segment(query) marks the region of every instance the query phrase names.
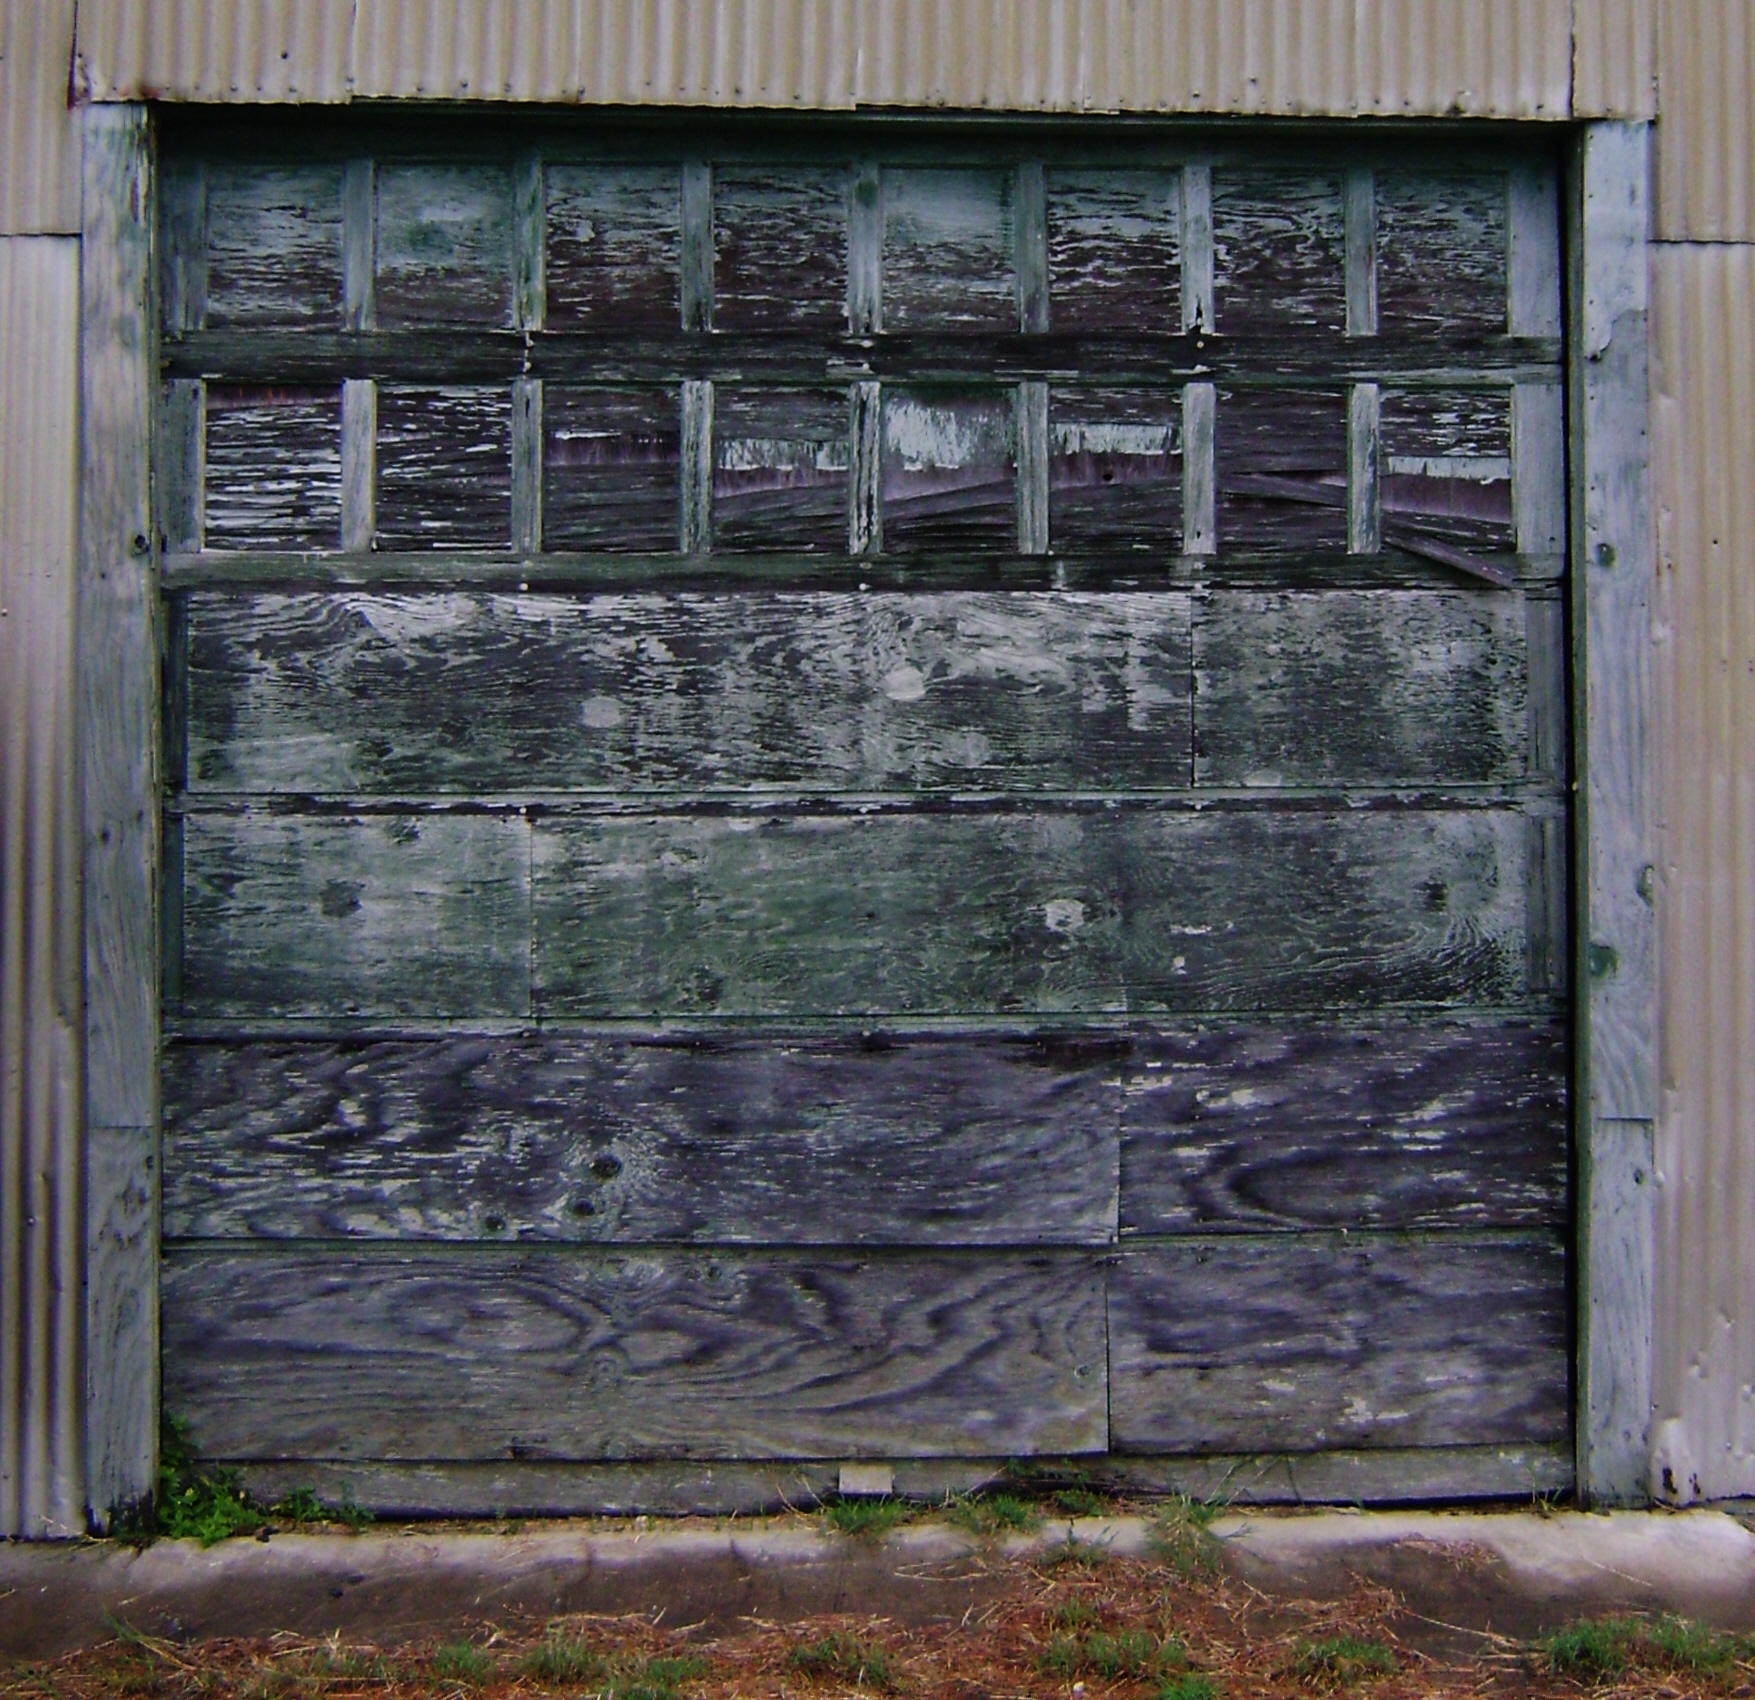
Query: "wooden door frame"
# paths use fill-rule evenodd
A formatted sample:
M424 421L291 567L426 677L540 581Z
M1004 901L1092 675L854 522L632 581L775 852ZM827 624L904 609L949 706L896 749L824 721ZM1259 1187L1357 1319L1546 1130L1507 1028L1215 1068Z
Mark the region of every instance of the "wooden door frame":
M1649 1497L1652 1278L1655 1252L1656 961L1650 828L1650 594L1653 571L1647 437L1647 233L1649 217L1649 125L1596 122L1574 128L1567 200L1571 620L1577 1289L1576 1430L1578 1492L1590 1504L1644 1503ZM152 127L145 105L89 105L82 114L80 536L76 629L79 762L82 788L85 1012L86 1496L94 1528L150 1493L156 1480L159 1412L158 1235L160 980L160 729L157 549L151 490L156 351Z

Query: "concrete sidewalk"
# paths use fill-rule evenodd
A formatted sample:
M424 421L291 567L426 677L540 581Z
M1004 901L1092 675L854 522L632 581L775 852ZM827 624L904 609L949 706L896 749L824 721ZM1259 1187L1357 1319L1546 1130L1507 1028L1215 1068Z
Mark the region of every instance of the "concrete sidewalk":
M877 1541L838 1535L809 1520L537 1525L513 1533L414 1529L232 1540L204 1551L190 1542L161 1542L141 1552L103 1542L0 1546L0 1656L47 1657L113 1635L115 1622L172 1638L335 1632L381 1645L456 1633L480 1622L579 1613L662 1613L662 1622L728 1631L750 1617L783 1622L836 1611L880 1615L910 1624L955 1620L1004 1589L1006 1563L1070 1540L1137 1557L1152 1550L1149 1521L1125 1517L1050 1523L1034 1534L984 1542L944 1522L920 1521ZM1224 1516L1212 1526L1227 1568L1270 1597L1325 1597L1346 1593L1360 1577L1395 1589L1412 1617L1443 1641L1485 1633L1522 1638L1578 1617L1627 1610L1671 1612L1727 1628L1755 1629L1755 1536L1728 1515L1696 1513L1254 1513Z

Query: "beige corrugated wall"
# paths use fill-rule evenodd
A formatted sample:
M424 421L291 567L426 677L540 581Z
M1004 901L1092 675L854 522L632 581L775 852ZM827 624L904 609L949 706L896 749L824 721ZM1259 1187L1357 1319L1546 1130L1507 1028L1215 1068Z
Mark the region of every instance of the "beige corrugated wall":
M0 1532L66 1536L84 1531L81 1428L82 1212L79 1127L80 941L71 640L74 580L78 243L68 237L0 237Z
M1461 115L1540 119L1660 115L1654 270L1654 435L1660 566L1658 645L1664 1097L1660 1138L1662 1221L1656 1341L1658 1463L1680 1499L1755 1493L1755 629L1755 53L1749 0L81 0L73 51L73 0L0 0L0 586L0 1116L0 1531L53 1528L70 1515L79 1468L75 1420L77 1131L77 837L70 742L73 245L50 237L77 228L77 166L63 97L70 79L83 98L278 101L381 97L518 99L816 109L859 105L1002 110Z

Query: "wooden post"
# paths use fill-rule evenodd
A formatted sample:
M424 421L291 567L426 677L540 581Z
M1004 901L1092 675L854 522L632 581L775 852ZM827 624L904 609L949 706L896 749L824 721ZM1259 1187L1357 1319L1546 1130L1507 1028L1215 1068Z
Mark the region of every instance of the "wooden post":
M159 686L149 469L154 355L151 277L153 203L147 114L142 106L92 106L83 117L81 292L81 525L77 610L79 744L82 786L87 1149L86 1424L88 1516L98 1528L152 1490L157 1464L158 1406L157 1200L159 1087L158 765Z
M1655 925L1649 815L1650 596L1653 573L1647 446L1647 237L1649 209L1649 134L1644 124L1602 123L1585 129L1574 161L1571 352L1573 668L1579 713L1575 737L1576 825L1577 1109L1580 1217L1578 1474L1581 1499L1596 1505L1639 1503L1649 1498L1654 1210L1653 1137L1656 1109Z

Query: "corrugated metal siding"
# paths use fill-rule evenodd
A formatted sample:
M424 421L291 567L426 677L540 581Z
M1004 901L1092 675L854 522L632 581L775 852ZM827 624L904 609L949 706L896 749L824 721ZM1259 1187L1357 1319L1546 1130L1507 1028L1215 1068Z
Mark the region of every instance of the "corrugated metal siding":
M1659 1131L1660 1237L1655 1317L1656 1489L1680 1500L1755 1494L1755 1060L1755 481L1755 247L1660 247L1654 264L1653 389L1660 590L1659 657L1660 902L1663 1099Z
M0 1535L70 1535L84 1532L80 1342L83 1312L80 1105L81 954L78 891L80 857L73 736L73 672L78 243L70 238L0 238L0 623Z
M1755 17L1747 0L1659 0L1659 99L1663 117L1658 128L1657 225L1660 237L1673 240L1755 240L1755 30Z
M68 110L68 84L74 34L74 0L0 0L0 235L77 233L79 216L76 128Z
M355 0L87 0L80 0L73 83L81 97L104 101L163 97L199 100L339 101L350 94Z
M907 106L1034 110L1449 114L1560 119L1569 109L1571 74L1571 0L1234 0L541 0L206 0L85 0L80 9L79 81L96 98L255 99L373 97L477 98L780 107Z
M1573 81L1572 108L1575 117L1652 118L1657 114L1656 68L1657 0L1583 0L1574 7Z

